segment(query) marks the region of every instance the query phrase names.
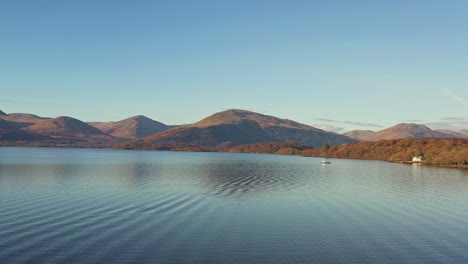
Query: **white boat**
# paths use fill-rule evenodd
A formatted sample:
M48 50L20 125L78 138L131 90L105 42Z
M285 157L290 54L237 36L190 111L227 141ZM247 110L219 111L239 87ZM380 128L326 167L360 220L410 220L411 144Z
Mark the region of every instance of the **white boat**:
M322 160L321 163L324 164L331 164L331 162L326 160Z

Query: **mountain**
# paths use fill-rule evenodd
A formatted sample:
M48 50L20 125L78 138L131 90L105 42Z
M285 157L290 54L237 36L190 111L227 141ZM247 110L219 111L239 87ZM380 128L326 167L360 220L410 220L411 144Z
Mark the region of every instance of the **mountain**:
M186 144L206 146L233 146L247 144L252 144L262 142L296 142L311 147L321 147L327 144L334 145L353 142L356 142L351 138L330 132L325 131L293 121L286 119L282 119L245 110L232 109L211 115L194 124L173 128L154 135L149 136L142 139L125 145L128 148L156 148L163 145L171 145Z
M424 125L417 124L411 123L401 123L386 129L368 135L363 137L363 140L368 141L374 141L386 139L393 139L416 138L453 138L453 136L439 132L431 130L431 129Z
M8 121L13 122L15 123L13 125L17 128L23 128L40 122L46 120L51 119L46 117L41 117L36 115L24 113L16 113L6 114L2 112L4 114L0 115L0 119L1 119Z
M132 117L116 122L98 122L88 123L91 125L110 135L121 138L130 139L135 139L140 138L160 132L169 129L170 127L162 123L153 120L147 117L140 115Z
M447 137L456 138L467 138L467 135L460 133L452 130L444 129L438 129L434 131L442 133L444 134L449 136Z
M352 138L359 141L365 141L365 138L375 133L375 131L369 130L353 130L343 133L342 135Z
M0 110L0 116L5 116L6 114L6 113Z
M63 139L75 141L101 142L110 142L115 140L115 138L111 136L106 134L100 130L85 123L77 119L64 116L53 118L53 119L44 120L38 123L25 128L25 130L46 136L58 139Z
M40 135L26 131L21 130L16 128L11 122L0 119L0 141L34 141L45 140L49 139L48 137Z
M458 133L466 137L468 137L468 129L462 129L464 130L459 130Z
M14 129L13 125L12 127L10 123L10 122L0 119L0 129L4 129L7 130L5 129L11 130L9 129Z

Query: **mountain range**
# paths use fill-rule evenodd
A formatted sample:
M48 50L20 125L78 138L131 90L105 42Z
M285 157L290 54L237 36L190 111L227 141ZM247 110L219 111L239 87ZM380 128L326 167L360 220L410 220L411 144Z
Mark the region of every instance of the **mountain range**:
M209 116L193 124L177 126L170 126L141 115L135 116L116 122L86 122L70 117L63 116L54 118L45 117L24 113L6 113L0 110L0 145L94 147L112 147L132 149L165 149L188 150L223 150L232 151L259 149L286 149L286 142L294 142L301 145L289 145L301 149L307 147L320 148L326 145L338 145L362 141L375 141L387 139L414 138L468 138L468 131L432 130L424 125L403 123L380 131L356 130L341 134L326 131L294 121L239 109L230 109ZM274 146L259 143L271 142ZM242 146L242 148L232 148L236 146Z
M286 119L282 119L249 111L236 109L232 109L216 113L193 124L189 125L181 126L158 133L127 144L126 147L131 148L137 148L140 146L153 146L157 148L160 146L184 144L190 144L206 146L233 146L245 144L252 144L262 142L296 142L311 147L322 147L327 144L334 145L356 142L354 140L345 136L322 130L300 123Z

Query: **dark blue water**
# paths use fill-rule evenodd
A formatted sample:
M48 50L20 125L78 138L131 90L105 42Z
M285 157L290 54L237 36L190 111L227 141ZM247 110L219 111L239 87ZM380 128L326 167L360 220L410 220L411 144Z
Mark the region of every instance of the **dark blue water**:
M331 165L321 165L320 159L299 157L248 154L166 152L37 148L0 148L0 263L468 263L468 172L461 170L423 167L382 162L332 159Z

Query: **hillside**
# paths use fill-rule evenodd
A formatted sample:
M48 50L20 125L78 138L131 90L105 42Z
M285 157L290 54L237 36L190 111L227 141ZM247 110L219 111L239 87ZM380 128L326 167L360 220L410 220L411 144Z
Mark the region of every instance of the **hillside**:
M450 136L448 137L459 138L467 138L467 136L463 134L452 130L444 129L436 129L438 130L434 130L436 131L444 134Z
M453 136L432 130L426 126L418 124L410 123L401 123L386 129L370 134L361 138L364 140L369 141L375 141L389 139L419 138L452 138Z
M115 138L106 134L100 130L85 123L77 119L69 117L63 116L43 121L28 127L25 130L39 134L57 139L63 139L75 141L83 141L99 143L110 142L115 141Z
M337 146L332 146L327 148L303 150L303 156L312 156L336 158L367 159L372 159L399 162L410 161L413 156L425 156L426 160L422 163L430 165L454 167L468 167L468 139L440 138L428 138L424 139L405 139L383 140L372 142L362 142Z
M116 137L128 139L135 139L140 138L167 130L169 127L164 124L160 122L155 121L142 115L131 117L117 122L113 122L99 123L101 122L89 123L105 133Z
M268 127L277 126L293 128L312 129L318 131L323 131L291 120L285 119L281 119L276 117L265 115L250 111L238 109L231 109L225 111L219 112L205 118L192 125L200 128L204 127L208 127L217 125L228 124L235 124L247 120L252 121L258 124L263 128Z
M16 130L16 127L14 122L4 120L0 118L0 128L5 129L12 130Z
M4 142L23 141L37 141L50 139L48 137L25 131L17 129L11 122L0 119L0 141Z
M462 129L464 130L459 130L458 133L462 135L463 135L463 136L468 138L468 129Z
M228 150L229 152L250 153L267 153L271 154L290 155L300 155L305 149L311 149L307 147L298 143L282 142L261 142L263 143L249 144L245 145L241 145L233 147Z
M352 138L359 141L365 141L365 138L370 136L376 133L375 131L369 130L354 130L343 133L342 135Z
M178 127L150 136L146 137L139 141L144 144L152 145L156 144L157 145L161 144L165 145L178 144L187 144L205 146L230 146L244 144L250 144L259 142L278 141L267 134L257 123L248 120L235 124L228 124L218 125L201 128L192 125Z
M108 122L103 121L101 122L102 121L99 121L95 122L86 122L87 124L99 129L102 131L101 128L115 122L110 121Z
M356 141L347 137L308 126L294 121L261 114L244 110L239 110L233 109L214 114L194 124L173 128L151 136L146 137L140 140L126 144L126 148L157 147L165 145L184 144L207 146L233 146L245 144L252 144L262 142L297 142L304 145L314 147L321 147L327 144L334 145L353 142Z
M21 113L16 113L6 114L2 112L4 114L0 115L0 119L2 119L11 122L15 122L13 123L12 123L14 127L19 128L23 128L29 126L30 126L39 122L50 119L51 118L41 117L33 114Z

